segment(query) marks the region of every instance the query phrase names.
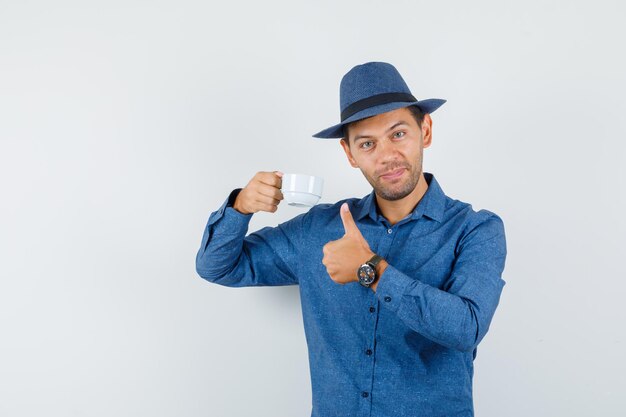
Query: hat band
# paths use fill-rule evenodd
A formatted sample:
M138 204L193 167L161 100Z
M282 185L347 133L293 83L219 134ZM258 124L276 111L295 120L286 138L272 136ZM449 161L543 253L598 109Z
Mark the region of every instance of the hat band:
M353 103L344 109L341 113L341 120L342 122L353 115L367 108L383 104L386 104L394 102L413 102L418 101L412 94L404 93L385 93L371 96Z

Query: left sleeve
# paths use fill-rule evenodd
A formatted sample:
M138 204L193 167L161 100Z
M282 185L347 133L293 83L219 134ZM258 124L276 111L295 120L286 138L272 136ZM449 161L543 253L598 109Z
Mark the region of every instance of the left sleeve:
M486 334L500 298L505 282L501 277L504 268L507 251L504 226L500 217L486 209L478 212L489 216L462 237L457 247L457 253L451 274L446 282L443 290L426 284L401 272L390 264L386 268L376 289L376 294L383 306L394 311L407 326L433 341L449 348L469 352L473 351Z
M299 283L297 274L299 251L302 233L302 223L308 212L303 213L274 227L267 226L246 236L249 224L253 214L243 214L232 207L241 189L235 189L218 210L211 214L203 233L200 247L196 254L196 270L199 276L210 282L231 287L272 286L295 285Z

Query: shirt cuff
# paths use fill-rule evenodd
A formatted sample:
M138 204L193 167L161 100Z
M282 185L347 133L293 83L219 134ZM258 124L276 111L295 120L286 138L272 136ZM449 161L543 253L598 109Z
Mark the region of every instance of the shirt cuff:
M397 312L401 303L403 295L407 293L407 286L423 283L414 279L401 272L390 264L388 264L384 272L379 279L379 282L375 294L384 306L394 312Z
M218 221L220 221L220 227L226 230L232 231L236 234L243 230L247 233L247 228L252 217L253 213L245 214L242 213L233 208L233 205L237 196L242 189L241 187L232 191L229 196L218 210L211 215L207 227L211 226Z

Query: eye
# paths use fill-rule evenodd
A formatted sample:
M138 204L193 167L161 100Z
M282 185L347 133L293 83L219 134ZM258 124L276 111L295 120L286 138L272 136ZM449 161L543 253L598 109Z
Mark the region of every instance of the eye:
M367 141L363 142L360 146L360 148L364 149L368 149L370 147L364 147L364 144L370 143L374 143L371 141Z
M394 133L394 137L399 138L405 136L405 132L403 131L399 131Z

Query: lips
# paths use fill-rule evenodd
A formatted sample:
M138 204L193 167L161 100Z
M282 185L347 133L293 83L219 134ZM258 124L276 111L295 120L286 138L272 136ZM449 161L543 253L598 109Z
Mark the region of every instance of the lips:
M402 175L405 169L406 168L401 168L394 170L380 176L383 178L387 179L391 179L399 177Z

